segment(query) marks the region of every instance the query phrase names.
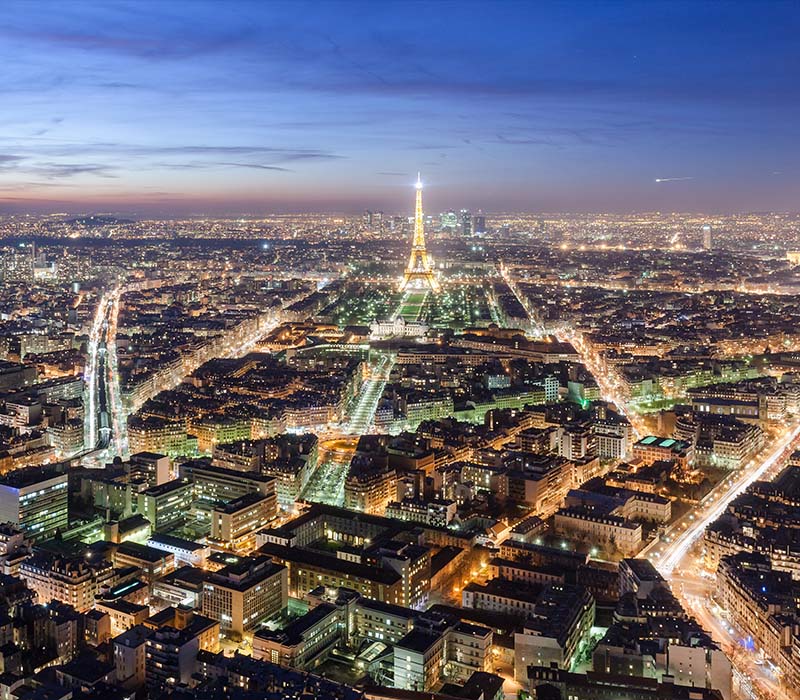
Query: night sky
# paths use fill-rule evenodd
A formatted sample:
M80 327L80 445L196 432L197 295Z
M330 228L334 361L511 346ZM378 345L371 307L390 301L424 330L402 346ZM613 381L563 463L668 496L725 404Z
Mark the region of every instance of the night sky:
M129 3L4 1L0 34L0 211L117 211L166 214L383 209L394 212L411 208L416 170L424 173L427 211L466 207L491 211L800 211L800 2L445 2L187 2L144 0Z

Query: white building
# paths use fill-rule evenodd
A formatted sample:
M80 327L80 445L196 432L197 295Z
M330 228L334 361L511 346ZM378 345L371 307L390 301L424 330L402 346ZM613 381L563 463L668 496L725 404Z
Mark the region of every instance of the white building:
M399 315L392 320L376 321L370 324L370 339L375 340L388 337L423 337L427 334L429 329L427 325L419 323L409 323L401 316Z

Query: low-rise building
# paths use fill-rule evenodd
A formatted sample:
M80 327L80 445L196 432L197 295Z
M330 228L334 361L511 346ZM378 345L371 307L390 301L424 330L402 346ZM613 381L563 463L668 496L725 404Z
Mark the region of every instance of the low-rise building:
M53 537L58 530L66 530L68 523L68 473L58 467L29 467L9 472L0 478L0 522L8 522L20 527L31 539L44 540Z
M136 626L141 624L149 617L150 611L149 606L132 603L125 600L119 600L113 601L100 599L95 604L95 610L107 614L110 620L112 636L116 636L125 632Z
M239 554L249 554L255 547L256 533L267 525L277 514L277 501L274 494L267 496L257 493L250 493L223 504L216 505L212 511L209 543L212 548L232 551Z
M527 679L527 670L530 665L541 666L552 666L563 669L569 669L574 661L581 641L585 639L594 623L595 615L595 600L584 587L559 584L550 584L539 594L532 612L525 621L522 631L514 634L514 672L516 680L523 681Z
M628 556L635 554L642 548L642 528L641 524L617 515L607 514L597 514L586 508L574 507L561 509L556 512L554 519L554 529L558 534L588 542L596 543L605 548L617 551Z
M175 559L172 553L159 549L128 541L117 545L112 555L114 566L119 567L136 567L142 571L142 578L151 585L162 576L169 573L175 569Z
M288 547L268 542L261 546L258 551L269 556L277 562L284 565L288 572L288 592L293 597L302 598L305 594L321 585L334 588L343 587L351 588L364 596L399 605L403 603L403 577L395 570L350 561L323 553L298 547Z
M20 565L31 553L30 541L21 527L9 522L0 523L0 573L13 576L18 574Z
M144 516L151 524L154 532L169 532L184 522L188 516L194 497L194 488L192 483L183 479L175 479L147 489L138 494L138 513Z
M396 497L397 483L396 471L388 466L370 467L356 466L352 463L345 481L345 489L344 507L353 510L377 514L383 514L387 506Z
M756 649L760 650L777 665L786 668L792 668L790 660L793 629L797 623L793 618L797 610L796 600L800 594L800 584L793 581L790 574L773 569L767 557L754 553L741 552L734 555L725 556L720 560L716 580L716 596L720 607L727 611L732 623L751 639Z
M320 603L307 614L299 618L280 630L261 629L254 634L252 648L253 657L292 668L303 669L312 669L326 658L327 654L342 638L343 625L341 608L329 603Z
M203 568L210 553L210 549L208 545L162 533L154 533L148 538L146 545L151 548L165 551L173 555L176 567L187 565L195 567Z
M222 633L241 640L243 634L256 628L267 619L276 615L287 606L288 598L288 580L286 567L275 563L267 556L262 555L243 559L210 574L203 585L202 610L204 615L220 622Z
M429 525L444 527L448 525L456 515L457 507L456 501L437 499L426 500L415 498L405 498L400 501L392 501L386 506L385 516L397 519L423 523Z
M492 632L487 628L434 615L423 615L416 620L412 629L394 645L393 654L394 686L400 689L421 692L429 692L447 678L455 682L464 682L474 671L485 671L489 667L491 656Z
M651 435L643 438L636 442L633 447L633 457L640 460L645 464L651 464L656 461L673 460L682 468L688 468L694 461L694 448L689 442L672 438L665 438Z
M96 596L101 593L103 588L113 586L117 579L114 567L110 562L101 559L91 560L84 557L70 558L57 557L46 553L40 553L24 561L20 566L20 576L29 588L35 592L40 603L47 603L53 599L69 605L81 612L91 609L94 605Z

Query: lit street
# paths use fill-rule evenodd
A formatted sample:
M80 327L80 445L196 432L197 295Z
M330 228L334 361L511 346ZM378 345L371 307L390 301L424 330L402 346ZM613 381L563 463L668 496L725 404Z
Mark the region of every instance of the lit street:
M369 377L364 381L358 394L354 399L349 414L349 422L345 430L345 434L361 434L369 432L377 406L386 384L394 362L390 355L382 355L375 367L371 369Z
M772 469L782 467L785 460L800 438L800 425L795 425L785 431L783 436L765 450L767 454L761 454L753 459L748 467L720 483L704 500L697 509L672 525L665 535L670 540L666 543L653 542L642 554L650 558L662 574L668 577L674 570L679 569L696 541L701 537L706 527L723 513L732 499L755 481L767 475Z

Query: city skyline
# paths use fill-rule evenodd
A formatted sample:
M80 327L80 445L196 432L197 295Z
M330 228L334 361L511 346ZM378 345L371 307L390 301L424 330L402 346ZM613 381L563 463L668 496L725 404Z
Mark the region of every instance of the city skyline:
M117 211L145 215L225 214L311 211L408 210L402 193L420 168L425 171L429 212L464 206L489 211L602 212L645 211L796 211L800 184L795 133L800 97L792 71L800 52L795 41L800 15L790 3L736 3L497 4L490 12L478 3L399 4L193 3L191 7L82 2L63 7L41 3L14 3L0 34L0 56L7 67L0 87L4 94L3 136L0 145L0 213Z
M20 700L203 700L268 697L294 700L800 700L800 175L798 157L800 1L486 0L297 0L8 0L0 29L0 445L0 664L3 696Z

